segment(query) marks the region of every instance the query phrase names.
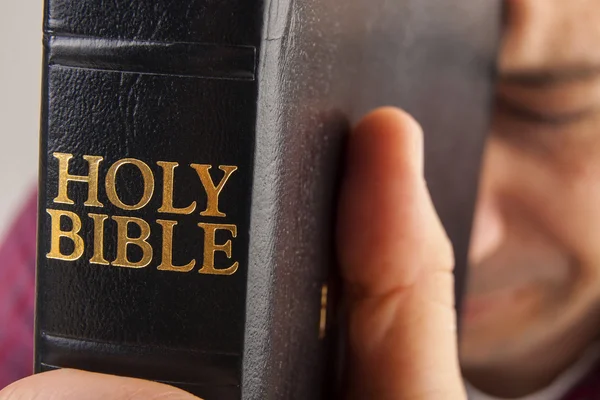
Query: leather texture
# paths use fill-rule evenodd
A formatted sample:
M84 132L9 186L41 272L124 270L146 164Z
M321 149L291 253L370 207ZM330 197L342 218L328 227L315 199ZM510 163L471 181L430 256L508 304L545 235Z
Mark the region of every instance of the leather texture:
M44 27L45 62L43 88L38 241L35 371L67 367L152 379L176 385L205 399L314 399L335 397L334 355L341 315L336 314L335 260L332 253L336 192L345 137L352 123L374 106L389 105L403 106L421 122L426 134L426 177L441 218L454 244L461 291L481 151L491 112L492 78L500 25L501 1L456 0L442 4L431 0L245 0L153 1L47 0ZM91 263L95 233L91 213L104 214L104 257L111 262L117 257L117 225L113 216L139 218L149 223L153 258L146 268L129 268ZM111 203L104 185L111 165L127 157L144 161L153 173L155 187L149 203L139 210L124 210ZM84 254L75 261L50 259L52 222L49 210L73 211L80 219ZM232 241L231 258L215 254L217 269L239 261L239 269L231 276L198 274L204 256L203 233L197 223L224 223L237 225L236 238L218 232L216 242ZM85 176L91 171L83 155L101 156L98 197L103 207L86 206L88 183L68 182L68 195L76 204L57 203L60 164L54 153L70 153L69 174ZM227 217L200 216L208 197L191 163L212 165L212 180L220 180L219 164L237 166L219 196L219 208ZM163 171L157 161L177 162L173 190L176 208L197 201L197 209L190 215L157 212L163 202ZM190 272L160 271L163 231L158 219L175 221L172 259L177 266L196 258L197 266ZM130 205L139 201L144 188L139 170L126 164L116 176L118 198ZM326 337L320 337L323 284L329 283ZM62 238L60 250L66 254L75 250L72 241ZM143 254L133 245L127 255L135 261ZM68 232L73 226L66 217L59 228ZM132 238L141 233L134 226L127 232Z
M428 0L327 0L279 1L273 0L266 3L260 62L258 69L259 91L252 207L247 305L243 396L254 399L288 399L341 398L344 374L332 374L330 351L343 350L343 314L331 317L329 341L319 341L313 331L317 319L319 281L324 280L332 259L335 194L340 154L349 126L374 107L392 105L404 108L422 124L425 136L425 175L433 200L453 245L456 262L456 292L459 301L465 279L467 254L482 149L490 120L496 57L501 27L502 1L455 0L444 2ZM338 353L336 360L342 365L344 354ZM325 388L320 398L315 388Z
M49 0L46 5L45 36L45 67L40 185L39 236L36 323L36 371L66 366L169 382L207 399L239 399L241 390L250 213L257 100L256 70L263 7L259 0L145 1ZM105 214L104 256L109 262L116 258L117 229L113 216L139 217L150 224L153 259L146 268L130 268L91 264L93 227L89 213ZM154 175L155 189L150 203L140 210L123 210L110 203L104 185L109 166L124 158L135 158L147 164ZM47 209L72 211L81 219L85 253L76 261L49 259L51 222ZM201 275L198 271L203 259L203 231L196 225L201 222L235 224L238 230L235 240L219 231L216 242L232 241L231 260L221 252L215 256L217 267L227 267L234 259L241 267L231 276ZM82 155L103 156L99 169L99 200L105 207L84 207L88 192L87 183L68 182L68 193L75 205L55 203L58 192L58 162L53 152L72 154L68 173L83 176L90 173ZM207 205L207 196L191 163L212 165L213 180L220 180L218 165L238 166L219 197L219 209L227 214L225 218L204 217L199 214ZM197 208L190 216L156 212L162 206L163 177L158 161L177 162L173 187L174 206L184 207L196 200ZM156 270L161 261L162 229L156 219L174 220L173 262L180 266L195 258L198 266L188 273ZM138 170L130 165L121 167L116 179L117 194L125 204L136 204L144 187ZM141 256L134 245L128 250L132 261ZM63 252L68 253L74 245L62 238ZM140 234L131 226L131 237ZM71 223L63 218L64 230Z

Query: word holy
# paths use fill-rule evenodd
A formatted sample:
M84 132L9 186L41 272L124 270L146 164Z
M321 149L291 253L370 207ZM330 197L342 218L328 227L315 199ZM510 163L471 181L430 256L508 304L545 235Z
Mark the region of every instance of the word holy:
M104 255L104 242L105 222L109 219L109 215L98 213L88 213L93 229L93 255L89 261L93 264L107 265L130 268L145 268L152 262L154 250L148 241L151 233L150 225L144 219L128 216L114 216L110 217L116 224L117 230L115 259L109 262ZM147 206L153 196L155 183L152 171L148 165L142 161L134 158L124 158L111 165L106 173L105 186L107 198L114 206L127 211L139 210ZM46 209L51 218L51 245L47 258L74 262L83 256L86 244L80 232L83 226L81 217L72 211L53 209ZM87 184L88 194L83 206L92 207L105 207L98 199L99 168L103 160L102 156L84 155L83 159L88 163L88 175L70 175L69 170L69 162L73 157L72 153L52 153L58 161L58 195L53 201L58 204L74 205L76 203L68 196L68 186L70 182L78 182ZM204 246L202 267L197 271L202 274L219 275L232 275L237 271L239 263L235 262L227 268L215 268L215 252L222 252L231 260L232 246L231 239L222 244L216 244L216 232L225 230L235 239L237 235L237 226L233 224L201 223L196 224L204 231ZM226 213L219 211L219 197L232 174L237 170L236 166L221 165L218 167L224 174L218 183L214 182L210 174L211 165L201 164L189 164L197 173L205 192L207 200L206 208L198 214L207 217L226 217ZM173 190L175 169L180 165L176 162L158 161L157 165L162 169L163 187L162 206L156 211L160 213L183 214L193 214L197 206L195 201L185 207L174 207ZM118 172L124 165L130 165L138 169L143 181L143 189L140 200L134 204L127 204L119 197L116 186ZM173 250L173 231L178 221L157 218L156 223L162 227L162 253L161 262L157 269L165 271L188 272L194 269L197 262L193 259L185 265L174 265L172 260ZM131 261L128 257L128 246L137 246L143 255L139 261ZM73 250L66 255L61 248L61 238L72 242ZM129 224L137 225L140 235L135 237L129 237ZM63 218L71 221L71 228L66 230L61 227Z

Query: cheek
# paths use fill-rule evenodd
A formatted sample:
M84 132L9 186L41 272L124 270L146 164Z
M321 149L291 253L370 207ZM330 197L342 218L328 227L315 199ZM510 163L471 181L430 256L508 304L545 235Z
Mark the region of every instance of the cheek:
M506 0L507 25L504 49L501 59L501 65L506 68L519 69L533 69L564 65L595 65L600 58L600 53L594 51L595 45L600 39L600 11L597 0Z
M526 150L518 150L505 145L502 167L496 166L504 172L496 176L495 191L506 225L523 224L545 236L560 247L580 265L586 265L586 274L600 275L600 257L600 152L593 151L598 146L589 146L580 149L566 145L560 150L535 154Z

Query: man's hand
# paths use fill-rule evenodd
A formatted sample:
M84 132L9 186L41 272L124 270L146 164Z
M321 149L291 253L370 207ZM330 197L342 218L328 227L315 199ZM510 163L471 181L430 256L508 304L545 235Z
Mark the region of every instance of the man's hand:
M453 261L452 248L434 209L423 176L423 136L419 126L407 113L391 108L382 108L366 116L359 124L350 138L348 160L339 211L338 238L338 253L349 299L350 385L348 391L350 399L395 400L457 400L466 398L458 364L452 269Z
M166 385L154 382L131 378L113 376L69 369L60 369L31 376L18 381L0 391L0 400L199 400L198 398L182 390Z
M423 176L422 134L417 123L405 113L393 108L383 108L370 113L359 124L350 138L348 160L339 208L338 251L350 307L349 337L351 352L349 359L350 385L348 392L350 399L373 400L456 400L465 399L458 363L455 314L453 304L452 249L432 205ZM71 370L61 370L36 375L14 383L0 392L0 400L73 400L78 399L101 400L191 400L196 398L170 386L146 381Z

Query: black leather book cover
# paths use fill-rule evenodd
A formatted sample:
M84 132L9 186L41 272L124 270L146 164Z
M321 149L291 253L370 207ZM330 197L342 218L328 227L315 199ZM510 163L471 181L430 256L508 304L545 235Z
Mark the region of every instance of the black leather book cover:
M176 385L206 399L314 399L326 397L327 361L335 336L330 332L335 318L328 284L334 263L332 237L336 183L344 135L361 114L378 105L399 105L415 115L426 131L426 173L432 196L455 247L458 267L464 267L481 149L489 118L494 60L500 21L500 1L366 0L173 0L47 0L44 25L44 67L40 175L35 371L67 367L152 379Z

